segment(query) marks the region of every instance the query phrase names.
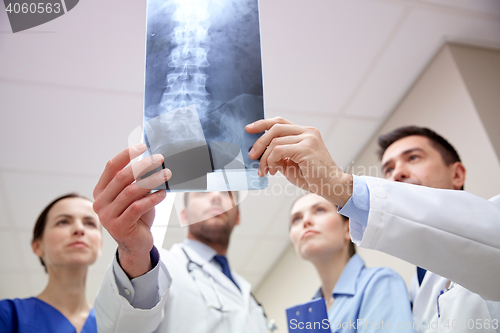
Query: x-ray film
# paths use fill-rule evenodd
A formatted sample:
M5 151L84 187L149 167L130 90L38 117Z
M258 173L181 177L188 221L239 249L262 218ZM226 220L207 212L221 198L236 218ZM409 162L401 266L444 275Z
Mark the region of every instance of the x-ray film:
M264 117L264 110L261 55L258 0L148 0L144 120L144 140L148 146L148 154L163 154L165 168L172 170L172 178L161 188L171 191L219 191L264 189L268 183L267 177L257 177L258 162L250 159L247 154L261 134L248 134L245 130L246 125Z

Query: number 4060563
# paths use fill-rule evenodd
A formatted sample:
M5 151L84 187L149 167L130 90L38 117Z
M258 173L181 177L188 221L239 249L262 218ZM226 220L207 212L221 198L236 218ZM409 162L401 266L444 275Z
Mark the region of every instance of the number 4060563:
M33 14L40 13L38 14L46 13L50 14L51 13L55 13L57 14L61 12L61 4L59 3L9 3L6 8L6 12L10 13L19 14L29 14L27 13Z

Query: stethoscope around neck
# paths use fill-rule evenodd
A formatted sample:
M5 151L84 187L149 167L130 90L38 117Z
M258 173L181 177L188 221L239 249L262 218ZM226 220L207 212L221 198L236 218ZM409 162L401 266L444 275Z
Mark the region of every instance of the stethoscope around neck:
M188 260L186 267L188 273L193 280L196 287L202 296L208 308L210 308L222 313L227 313L231 311L224 309L224 305L222 301L222 296L212 276L205 271L201 265L193 261L186 251L182 245L181 248L185 255ZM213 302L204 290L201 284L193 273L194 269L198 269L202 271L205 275L209 282L216 296L217 300L217 305ZM267 327L271 332L277 329L274 318L273 320L268 320ZM267 321L268 318L265 312L264 308L260 302L258 302L254 295L251 292L250 294L253 298L259 307L261 307L264 315Z
M193 280L196 287L202 296L208 308L211 308L222 313L227 313L231 311L225 310L223 304L221 295L212 276L205 271L201 265L193 261L187 253L183 246L181 248L185 255L188 260L186 267L189 274ZM193 274L194 269L200 269L204 273L210 284L216 296L218 306L214 303L203 289L195 274Z

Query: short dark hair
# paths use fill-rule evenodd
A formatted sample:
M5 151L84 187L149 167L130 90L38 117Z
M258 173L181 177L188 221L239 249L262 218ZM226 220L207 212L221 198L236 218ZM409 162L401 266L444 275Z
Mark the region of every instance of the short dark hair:
M238 191L225 191L228 192L233 196L235 204L236 207L239 195ZM189 198L188 199L190 192L185 192L183 196L183 199L184 207L187 207Z
M33 237L31 243L35 242L36 240L40 240L43 236L44 230L46 225L48 213L55 204L64 199L71 198L80 198L88 200L92 202L90 199L77 193L70 193L59 197L55 199L45 207L38 217L35 224L33 231ZM47 268L42 258L40 256L39 259L44 268L45 272L47 272Z
M356 254L356 247L354 243L351 239L349 246L349 257L351 257ZM293 207L297 201L307 195L311 194L313 194L308 192L303 194L302 194L294 200L291 206L290 205L289 214L293 208ZM339 214L344 222L348 222L349 220L349 218L341 214Z
M406 137L416 135L428 138L431 146L439 152L445 165L448 166L456 162L461 162L460 158L454 147L444 138L432 130L428 128L413 126L407 126L403 127L400 127L388 133L378 137L378 143L379 147L378 154L380 161L387 148L395 142Z

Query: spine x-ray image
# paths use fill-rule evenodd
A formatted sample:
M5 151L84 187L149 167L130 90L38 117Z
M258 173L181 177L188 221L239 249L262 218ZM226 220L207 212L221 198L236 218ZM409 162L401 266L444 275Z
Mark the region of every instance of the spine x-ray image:
M261 189L267 187L267 177L259 178L256 173L258 162L249 159L248 152L261 134L248 134L244 128L248 124L264 117L264 109L258 0L148 0L145 93L144 118L144 138L151 154L161 153L165 158L164 166L172 171L173 176L165 186L169 191L201 191Z

